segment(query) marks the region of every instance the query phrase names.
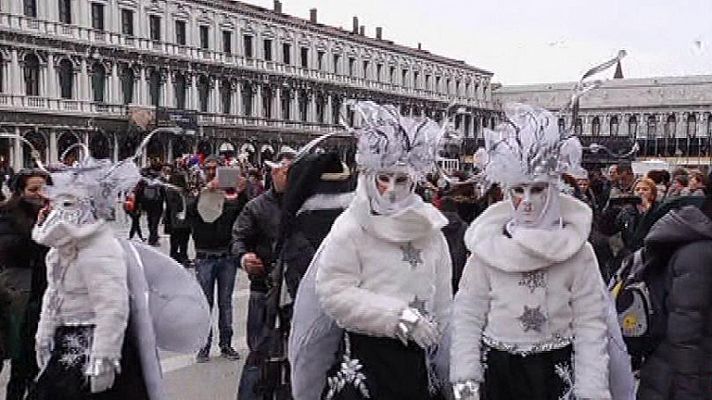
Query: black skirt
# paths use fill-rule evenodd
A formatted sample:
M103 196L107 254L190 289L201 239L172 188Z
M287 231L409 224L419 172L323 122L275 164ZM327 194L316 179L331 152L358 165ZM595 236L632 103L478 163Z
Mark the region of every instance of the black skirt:
M105 392L94 394L90 392L89 378L84 374L89 359L93 326L61 326L56 329L54 341L55 345L48 364L38 378L34 394L30 398L40 400L138 400L149 399L143 376L139 355L133 339L127 331L122 349L121 373L116 376L113 387Z
M493 349L486 349L484 382L482 390L483 400L546 400L573 399L572 345L560 349L523 356Z
M322 398L326 400L361 400L365 399L384 400L435 400L440 398L429 390L429 374L425 351L412 341L406 347L399 340L347 333L350 344L350 361L360 363L360 368L356 367L355 374L362 373L362 378L352 380L330 396L329 392L331 387L328 380ZM338 374L344 363L345 348L340 353L336 364L326 375L333 380Z

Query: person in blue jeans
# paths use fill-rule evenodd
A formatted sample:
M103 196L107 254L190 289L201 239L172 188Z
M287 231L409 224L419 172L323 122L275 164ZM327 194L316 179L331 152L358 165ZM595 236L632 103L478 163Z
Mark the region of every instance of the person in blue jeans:
M193 234L196 253L195 263L197 278L212 309L214 302L214 292L217 285L219 318L219 345L222 357L235 361L241 357L231 344L233 334L232 323L232 295L235 285L237 262L230 252L231 232L233 224L246 202L245 185L244 178L237 182L235 188L219 188L215 170L223 163L219 157L211 156L206 159L203 167L207 183L195 200L188 205L188 216ZM200 363L208 362L212 340L212 331L207 343L197 354L196 361ZM225 196L222 205L212 200L217 196Z

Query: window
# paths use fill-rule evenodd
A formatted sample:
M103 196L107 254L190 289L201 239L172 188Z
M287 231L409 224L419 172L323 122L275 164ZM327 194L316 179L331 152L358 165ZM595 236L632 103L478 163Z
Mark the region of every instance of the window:
M451 80L449 77L447 80L446 78L446 83L445 92L448 94L452 93L451 92Z
M150 39L154 41L161 41L161 18L154 15L150 15L149 17Z
M129 36L134 36L134 27L133 16L134 14L132 10L122 9L121 12L122 34Z
M354 72L355 58L351 57L349 59L349 76L354 76Z
M210 89L209 80L207 76L203 75L198 78L198 87L199 107L199 111L204 112L208 112L209 102L209 93Z
M200 40L200 47L205 50L209 49L209 27L207 26L200 26L199 28Z
M37 16L37 7L36 0L24 0L24 11L23 9L25 17L29 17L36 18Z
M323 124L325 122L324 119L324 112L325 100L322 94L316 97L316 122Z
M418 72L414 72L413 75L414 86L416 89L419 88L419 74Z
M634 115L629 118L628 125L628 133L630 137L637 137L637 130L638 124L637 119Z
M226 79L221 82L221 92L222 114L231 114L232 87L232 83Z
M175 26L176 44L181 46L185 46L187 42L186 31L186 22L184 21L179 20L175 21Z
M272 104L273 98L272 89L269 87L264 87L262 91L262 103L263 117L267 119L272 119Z
M317 60L318 64L317 67L320 72L323 68L323 65L324 51L318 51L317 56Z
M395 83L395 78L396 68L393 66L390 67L389 76L389 82L391 83Z
M300 58L300 63L302 68L309 68L309 64L308 60L309 54L309 49L305 47L301 47Z
M425 89L427 90L431 90L430 84L431 76L428 74L426 74L425 77Z
M248 83L244 83L242 92L243 114L245 116L252 116L253 90L252 85Z
M617 136L619 133L619 121L617 116L612 116L610 119L610 135L613 136Z
M560 134L564 134L566 131L566 129L565 118L561 117L558 120L558 129Z
M104 22L104 5L99 3L91 3L92 27L97 30L101 30L103 31L105 27Z
M665 127L665 133L666 137L671 137L669 138L675 137L676 131L676 118L674 114L671 114L667 119Z
M368 73L369 65L369 61L363 61L363 68L362 75L364 79L368 79Z
M106 78L106 71L103 65L97 62L92 67L92 78L93 100L95 102L104 103L104 97Z
M59 22L66 24L71 24L72 22L71 4L71 0L58 0Z
M575 121L574 131L576 135L581 135L583 131L583 122L582 118L578 117Z
M655 138L657 134L657 121L655 116L651 114L648 118L647 123L647 130L648 138Z
M128 66L125 66L122 72L121 80L123 95L123 104L127 105L133 103L133 97L134 87L135 75L132 68Z
M25 90L25 94L28 96L39 96L39 83L40 67L39 60L36 55L32 54L28 54L25 58L24 72Z
M337 97L333 97L332 100L332 124L337 125L340 123L341 115L341 99Z
M338 54L334 54L333 57L333 71L335 74L339 74L340 72L339 63L340 65L340 55Z
M600 134L601 124L600 126L600 121L599 117L594 117L592 121L591 132L593 136L599 136Z
M245 35L243 36L244 48L244 56L247 58L253 58L253 52L252 39L253 39L251 35Z
M74 74L73 70L74 68L72 63L67 59L63 59L59 65L59 74L60 92L61 98L66 99L73 99L73 82Z
M441 77L439 76L436 77L435 88L434 92L440 92L441 90Z
M176 100L176 108L182 110L186 108L186 94L187 88L185 76L179 73L174 76L174 85Z
M161 92L162 86L161 77L159 71L154 69L149 76L149 89L151 100L151 105L156 107L160 106L161 102Z
M264 51L264 60L267 61L271 61L273 60L272 51L272 40L266 39L265 39L263 43Z
M308 113L308 103L309 101L307 92L305 90L301 90L299 94L299 98L298 102L299 112L300 121L306 122L307 121Z
M224 31L222 32L223 44L223 52L226 54L232 54L232 32L230 31Z
M282 62L287 65L291 65L291 47L289 44L285 43L282 46Z
M381 82L382 76L382 64L377 64L376 71L376 81Z
M281 94L280 103L281 101L282 120L286 121L290 120L291 110L290 111L291 103L291 92L287 89L282 89Z
M402 86L406 86L407 85L408 71L407 69L403 69L402 72L402 77L401 84Z
M687 119L686 134L688 138L692 138L696 137L697 126L697 122L696 115L694 114L690 114Z

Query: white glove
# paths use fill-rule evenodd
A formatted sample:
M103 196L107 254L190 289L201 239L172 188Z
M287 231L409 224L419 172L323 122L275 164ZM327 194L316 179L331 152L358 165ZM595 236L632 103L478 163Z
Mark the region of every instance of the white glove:
M35 353L37 364L41 372L46 367L51 357L52 349L52 341L42 341L37 344L35 349Z
M479 384L472 380L468 380L464 382L453 384L453 391L455 400L480 400L479 391Z
M118 359L98 358L91 357L86 369L85 374L90 378L90 387L91 393L100 393L112 389L116 375L121 372L120 363Z
M427 349L439 343L440 333L436 322L429 319L421 314L418 310L411 308L407 308L402 312L397 329L396 336L402 341L404 345L407 345L408 339L411 339L423 349Z

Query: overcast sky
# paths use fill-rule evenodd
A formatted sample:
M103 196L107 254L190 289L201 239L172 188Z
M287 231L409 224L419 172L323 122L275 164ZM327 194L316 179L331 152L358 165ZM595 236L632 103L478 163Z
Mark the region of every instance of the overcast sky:
M375 36L375 26L383 26L385 39L415 47L420 42L424 48L434 53L465 61L469 64L495 72L494 80L506 84L519 84L570 81L576 80L589 67L614 56L618 49L627 49L628 55L623 62L625 77L649 77L679 75L712 74L712 0L404 0L282 0L284 13L308 19L310 8L317 8L319 22L350 30L353 16L358 16L368 36ZM273 0L242 0L249 3L272 9Z

